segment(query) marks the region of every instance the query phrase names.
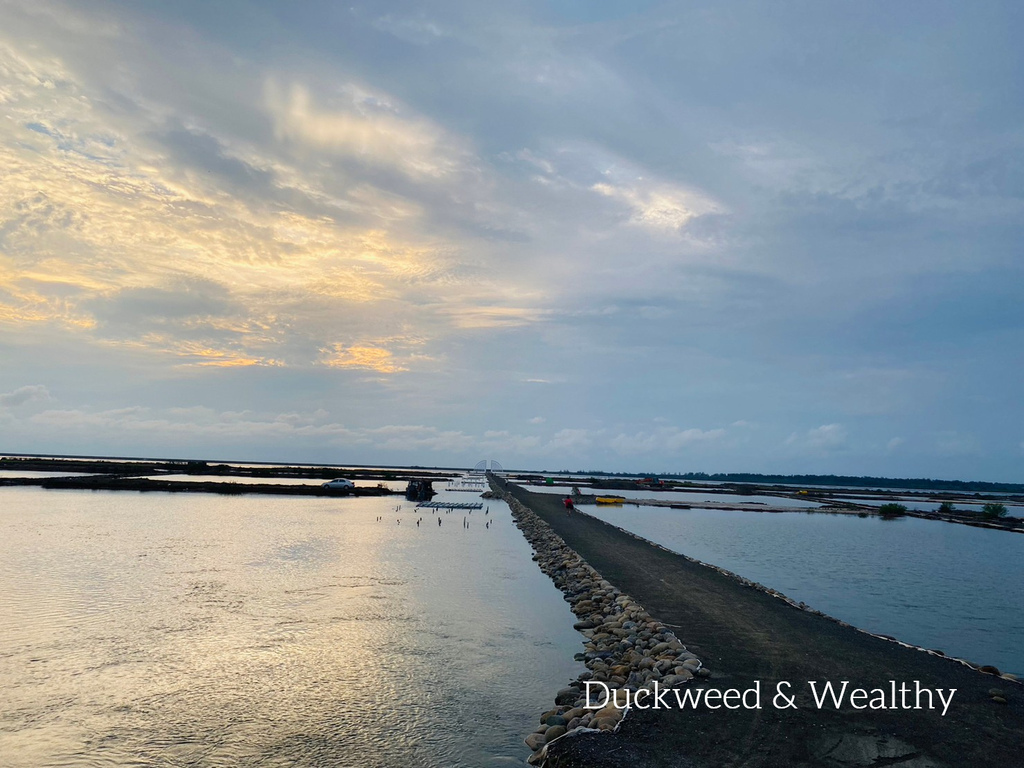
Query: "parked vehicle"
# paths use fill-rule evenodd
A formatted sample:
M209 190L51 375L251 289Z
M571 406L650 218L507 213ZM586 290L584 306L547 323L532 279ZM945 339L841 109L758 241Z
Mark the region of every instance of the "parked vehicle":
M343 478L337 478L324 483L323 483L321 487L335 490L354 490L356 486L353 481Z

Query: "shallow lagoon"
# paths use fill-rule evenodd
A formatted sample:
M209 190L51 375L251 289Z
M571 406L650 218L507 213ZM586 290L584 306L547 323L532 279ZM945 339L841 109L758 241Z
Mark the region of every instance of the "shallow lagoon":
M766 513L700 509L678 510L655 507L587 507L583 510L673 550L726 569L780 591L792 599L864 629L1011 672L1024 674L1024 540L1021 534L912 518L890 520L824 513ZM679 633L685 643L685 628Z
M618 496L627 499L649 499L657 501L697 504L708 502L723 504L761 504L768 506L802 508L819 508L822 502L791 498L783 496L726 494L697 491L676 491L630 490L591 488L580 488L581 492L596 495ZM565 495L571 492L572 486L525 486L529 491Z
M320 486L328 480L321 478L279 477L258 477L239 475L204 475L182 474L157 474L144 476L144 479L161 480L173 482L209 482L258 485L305 485ZM407 485L407 481L389 481L354 479L353 484L358 487L375 487L382 485L394 491L403 491Z
M502 503L489 501L490 515L474 512L467 530L461 514L421 515L400 498L297 498L1 488L0 493L0 685L5 699L0 718L0 751L5 767L227 765L518 766L530 752L521 742L559 687L581 671L571 656L582 647L562 596L531 560L531 551Z
M899 503L911 510L937 512L942 502L932 502L901 498L890 498L836 497L834 501L850 502L868 506L879 507L887 503ZM957 511L980 514L984 506L984 502L975 503L955 501L954 506ZM1008 514L1012 516L1024 516L1024 507L1011 504L1005 504Z

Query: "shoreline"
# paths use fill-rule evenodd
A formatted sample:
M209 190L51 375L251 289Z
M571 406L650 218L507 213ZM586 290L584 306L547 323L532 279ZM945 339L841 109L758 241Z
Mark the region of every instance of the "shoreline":
M509 492L548 525L579 556L668 627L713 670L709 678L692 680L693 685L712 690L748 687L761 680L769 688L777 681L846 680L857 686L887 685L893 681L920 681L937 689L957 688L957 696L947 716L917 711L832 711L809 708L724 711L666 709L630 712L613 735L582 732L572 739L558 739L547 749L545 765L554 768L677 765L681 759L691 766L747 765L764 767L893 765L908 768L936 768L941 766L1014 764L1024 737L1024 686L966 662L870 633L814 611L733 574L676 553L586 514L566 519L558 496L533 493L510 484Z
M349 490L340 490L325 488L319 485L239 483L208 481L174 481L112 475L86 475L81 477L69 476L38 478L0 478L0 487L37 487L48 490L132 491L138 492L203 493L226 495L240 495L244 494L306 496L337 498L368 496L405 495L404 491L392 490L385 487L359 487Z
M551 745L582 733L615 733L630 710L630 693L635 690L658 692L659 688L676 691L697 678L709 677L710 673L697 656L688 650L668 627L657 621L634 599L618 590L579 556L530 509L507 491L507 484L490 475L491 496L507 502L515 523L535 552L533 559L561 592L578 619L573 628L584 636L584 651L574 656L588 668L555 694L555 707L540 715L540 726L523 740L533 752L527 762L534 765L544 765Z
M885 517L874 506L847 504L843 506L801 507L790 507L753 503L748 504L724 502L683 503L653 499L625 499L620 506L634 505L678 509L700 509L777 514L818 514L849 515L861 517ZM960 515L909 509L890 519L910 517L937 522L943 522L993 530L998 530L1016 533L1024 533L1024 518L1009 517L1005 518L986 519L970 513L965 513ZM584 506L589 503L583 500Z
M887 641L962 664L969 668L981 671L996 668L990 666L976 664L966 659L950 655L943 652L906 642L892 636L873 632L859 627L822 611L817 610L804 602L795 600L780 591L747 578L725 568L676 551L627 529L583 512L588 516L648 545L676 556L682 557L695 564L712 569L748 587L755 589L780 600L792 608L814 614L845 627L849 627L872 637ZM798 510L805 513L814 514L815 510ZM753 510L765 512L779 512L776 510ZM1012 682L1022 682L1013 677Z
M338 465L314 465L261 463L257 465L237 465L210 460L184 460L118 459L76 457L50 457L3 454L0 458L0 470L16 472L63 472L69 476L102 475L136 476L159 474L188 474L206 476L318 479L330 480L341 474L359 479L404 480L415 478L448 479L462 476L463 470L437 470L413 467L358 467Z
M645 498L621 498L623 504L670 507L682 509L695 508L776 513L794 512L885 516L880 514L880 505L868 504L866 500L897 503L927 503L939 505L944 502L972 507L991 502L1004 504L1016 510L1024 503L1024 496L1014 493L934 491L897 489L812 488L808 490L771 484L740 483L713 485L694 483L672 483L660 485L624 480L606 480L595 483L589 480L560 483L562 488L585 488L592 492L582 494L584 505L598 496L617 497L616 491L630 491L651 494ZM926 510L907 508L895 517L913 517L995 530L1024 533L1024 516L987 517L976 511L954 506L951 510ZM655 497L664 493L700 494L706 496L766 496L778 499L780 503L729 501L662 500ZM528 488L551 487L547 483L539 482L531 475L510 475L517 485ZM786 499L803 502L812 501L821 506L786 506Z
M615 497L621 499L621 503L605 505L613 508L627 506L668 508L681 510L702 509L717 511L736 511L775 514L821 514L884 517L876 506L844 502L841 506L799 507L778 506L757 502L685 502L644 498ZM1024 518L1009 517L988 519L972 513L951 514L908 509L898 515L887 518L914 517L919 519L965 525L973 527L1017 533L1024 533ZM575 497L577 505L592 506L597 505L595 494Z
M165 460L37 456L11 454L0 457L0 470L32 472L64 472L68 474L41 478L0 478L0 486L33 485L45 488L63 488L239 494L310 495L337 496L337 493L316 493L294 485L214 482L198 480L164 481L139 476L164 474L277 479L329 479L342 475L353 479L403 483L413 479L450 480L461 475L462 471L388 467L344 467L340 466L262 463L258 466L243 466L204 460ZM599 485L579 482L580 487L612 491L601 495L615 496L614 490L646 491L654 497L663 492L700 492L707 495L771 496L779 499L780 504L734 501L722 502L707 500L700 502L663 500L656 498L623 499L623 504L684 509L692 508L769 513L839 514L879 517L879 507L854 501L850 497L872 498L877 500L938 502L942 500L971 505L996 499L1011 505L1022 503L1024 496L895 490L840 489L830 490L816 488L803 495L798 491L776 485L743 484L707 485L692 483L661 487L623 480L603 482ZM985 518L974 512L959 510L947 512L908 509L898 517L910 517L1024 534L1024 517ZM519 487L540 486L534 475L513 473L510 477ZM786 499L821 502L820 507L795 507L784 504ZM350 495L385 495L365 488ZM585 494L579 504L595 499L598 494Z
M289 465L237 466L204 461L79 459L75 458L20 457L0 459L0 470L15 472L48 472L53 474L40 477L0 477L0 487L32 486L47 489L190 493L209 493L225 495L253 494L327 497L405 495L406 491L389 489L384 483L403 483L413 480L444 481L456 476L447 472L420 471L416 469L364 468ZM323 488L320 484L231 482L230 478L278 480L330 480L340 476L363 481L378 481L379 486L365 486L347 490ZM171 480L161 479L164 475L192 476L196 479ZM214 476L225 480L209 480Z

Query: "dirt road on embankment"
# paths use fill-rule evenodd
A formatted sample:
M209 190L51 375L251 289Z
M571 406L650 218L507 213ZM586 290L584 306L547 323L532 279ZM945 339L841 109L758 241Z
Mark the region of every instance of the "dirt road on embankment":
M713 673L711 679L690 681L700 687L747 690L760 681L761 709L709 710L704 708L632 710L616 734L584 734L551 744L548 765L557 768L590 768L667 766L773 768L881 766L904 768L1024 767L1024 686L944 658L884 640L795 607L724 574L643 541L590 516L578 514L567 519L559 496L531 493L510 484L509 489L611 583L641 603L656 619L666 623ZM849 687L890 691L892 684L956 691L944 717L936 698L936 709L853 709L848 702L817 708L808 681ZM777 683L791 682L797 709L772 706ZM995 688L1005 693L1008 703L997 703L988 691Z

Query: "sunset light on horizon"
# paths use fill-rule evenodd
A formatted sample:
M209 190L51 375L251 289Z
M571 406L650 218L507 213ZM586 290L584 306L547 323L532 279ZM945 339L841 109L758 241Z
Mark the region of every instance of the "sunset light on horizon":
M2 1L0 17L0 452L463 466L494 456L507 467L668 472L797 472L1024 481L1024 406L1020 402L1024 148L1020 9L1015 4L800 4L744 3L740 14L713 3L413 4Z

